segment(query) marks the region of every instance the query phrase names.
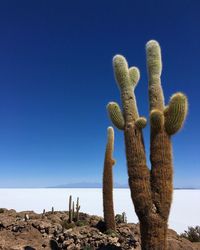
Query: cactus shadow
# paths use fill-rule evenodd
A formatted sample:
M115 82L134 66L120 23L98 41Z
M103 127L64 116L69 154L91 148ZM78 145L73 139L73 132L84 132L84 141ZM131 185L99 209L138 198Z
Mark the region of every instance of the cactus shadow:
M49 243L51 250L60 250L60 246L59 248L58 244L56 240L50 240L50 245Z

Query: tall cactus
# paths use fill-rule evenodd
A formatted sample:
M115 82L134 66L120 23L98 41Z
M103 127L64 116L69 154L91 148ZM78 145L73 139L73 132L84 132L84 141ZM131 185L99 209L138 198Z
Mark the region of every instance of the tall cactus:
M115 218L114 214L113 197L113 171L112 169L115 162L113 158L114 142L114 131L112 127L108 127L107 132L107 142L105 156L104 164L103 179L103 201L104 215L104 219L106 226L107 231L108 229L115 230Z
M117 103L111 102L107 105L109 115L114 125L118 128L124 131L127 163L129 179L129 184L132 198L136 213L140 221L141 241L143 250L167 250L167 244L166 240L167 232L167 225L172 198L173 186L173 167L172 156L171 135L175 134L182 126L187 114L187 98L183 93L178 93L172 96L168 106L165 107L164 101L164 97L160 80L162 68L161 54L160 45L154 40L148 42L146 46L148 75L149 79L149 92L150 114L151 135L150 150L151 170L148 169L146 162L145 149L143 139L142 130L146 125L146 118L139 116L134 91L140 76L138 68L133 67L129 68L125 58L119 55L115 56L113 60L113 64L115 76L117 82L120 90L123 109L122 111Z

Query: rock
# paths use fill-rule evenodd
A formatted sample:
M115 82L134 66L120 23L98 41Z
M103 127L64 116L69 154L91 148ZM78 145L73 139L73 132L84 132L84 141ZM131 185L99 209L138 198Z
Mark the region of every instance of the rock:
M65 240L63 243L63 246L68 246L72 244L73 242L74 244L74 240L72 239L67 239L69 240Z
M97 216L90 216L80 212L80 218L88 223L84 223L69 229L64 229L62 226L62 222L68 218L68 214L65 212L60 212L56 211L52 214L51 212L46 212L44 217L42 214L37 214L32 211L25 211L18 213L14 210L1 209L0 212L0 250L22 250L35 249L39 250L64 249L78 250L83 249L89 246L91 250L100 249L105 249L109 247L109 249L137 250L141 250L140 241L139 225L122 223L117 225L116 233L108 235L100 231L95 225L102 225L102 218ZM168 250L200 250L200 243L192 243L181 237L173 230L168 230ZM26 213L29 217L26 221L24 220ZM52 247L49 246L53 243Z

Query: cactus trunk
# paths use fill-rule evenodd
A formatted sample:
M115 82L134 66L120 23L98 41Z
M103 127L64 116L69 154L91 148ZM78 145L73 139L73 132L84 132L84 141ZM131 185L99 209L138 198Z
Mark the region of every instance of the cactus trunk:
M141 243L142 250L167 250L167 222L161 218L160 217L160 216L154 213L152 213L142 220L140 220Z
M131 194L137 216L142 219L149 207L152 207L151 200L151 194L150 185L149 181L150 175L149 169L147 167L142 135L140 130L134 126L128 125L125 129L125 138L126 156L128 169L129 183Z
M169 215L172 200L173 188L173 170L172 151L172 147L169 135L162 129L161 131L155 134L152 131L151 136L151 144L150 149L151 153L150 158L152 167L151 170L151 180L152 198L157 210L162 217L167 220Z

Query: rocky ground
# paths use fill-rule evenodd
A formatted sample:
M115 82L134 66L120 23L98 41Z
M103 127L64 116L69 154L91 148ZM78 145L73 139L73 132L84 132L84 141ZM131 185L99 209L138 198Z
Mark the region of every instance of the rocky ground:
M86 214L80 213L80 221L76 223L68 224L68 216L67 212L48 212L44 214L37 214L31 211L19 212L18 213L14 210L0 209L0 249L5 250L51 250L62 249L81 250L79 249L88 250L92 250L99 249L97 250L110 249L116 250L125 249L123 250L130 249L140 250L139 226L136 224L130 224L122 223L117 225L117 233L112 232L102 233L103 225L101 221L102 218L95 216L90 216ZM168 230L168 249L173 250L200 250L200 243L193 243L181 237L173 230Z

